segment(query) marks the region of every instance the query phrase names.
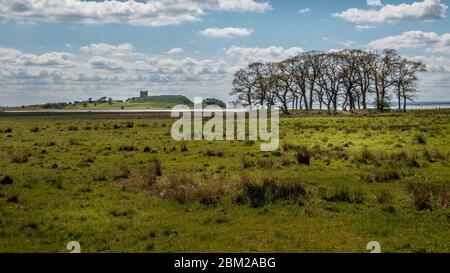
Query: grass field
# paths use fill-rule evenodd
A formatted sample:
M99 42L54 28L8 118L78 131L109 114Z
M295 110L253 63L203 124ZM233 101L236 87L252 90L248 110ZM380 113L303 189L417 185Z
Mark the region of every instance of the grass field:
M79 241L83 252L367 252L366 246L369 241L379 241L383 252L450 252L450 167L450 111L432 112L392 113L363 116L321 116L286 118L281 119L281 146L278 152L260 152L258 143L250 141L214 142L203 141L182 143L173 141L170 135L172 119L137 119L115 118L85 119L74 117L0 118L0 252L64 252L68 241Z

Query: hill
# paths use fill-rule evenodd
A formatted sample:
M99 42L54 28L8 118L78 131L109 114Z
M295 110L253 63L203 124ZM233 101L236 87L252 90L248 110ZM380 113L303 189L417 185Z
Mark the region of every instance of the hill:
M182 104L183 105L193 106L193 102L190 99L185 96L181 95L161 95L159 96L158 96L136 97L128 99L127 102L132 103L149 103L157 105L158 104L166 106L169 105L173 105L173 106Z

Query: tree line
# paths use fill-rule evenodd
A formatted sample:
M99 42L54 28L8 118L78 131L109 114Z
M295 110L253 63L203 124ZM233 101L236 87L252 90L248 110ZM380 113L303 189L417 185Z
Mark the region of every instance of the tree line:
M412 100L417 90L417 73L426 71L426 67L423 63L409 60L400 56L395 50L387 49L381 52L351 49L329 52L313 51L307 52L280 62L271 62L267 63L257 62L237 71L234 75L232 91L230 95L234 98L233 104L247 107L260 106L270 107L278 105L285 114L289 114L292 109L299 110L326 109L330 114L336 112L340 106L345 111L366 110L371 103L380 111L389 110L392 97L397 99L399 110L406 111L406 104L408 100Z

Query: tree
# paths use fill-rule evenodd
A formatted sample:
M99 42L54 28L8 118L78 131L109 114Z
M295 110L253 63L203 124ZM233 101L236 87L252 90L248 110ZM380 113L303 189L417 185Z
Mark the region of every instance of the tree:
M383 111L390 107L389 103L392 95L396 95L401 110L401 100L403 100L403 110L406 110L406 101L412 99L417 89L417 74L425 71L425 65L419 62L414 62L401 58L395 50L385 50L380 54L374 51L356 50L347 49L339 51L327 52L312 51L275 63L253 63L235 73L231 95L235 97L235 102L245 106L257 105L270 107L277 104L285 114L289 114L291 109L312 109L314 102L318 102L320 110L324 105L330 114L340 108L352 111L368 108L367 104L368 100L374 98L376 109Z
M379 111L383 111L389 107L389 101L388 92L389 88L395 84L395 80L393 78L393 74L400 57L396 51L392 49L387 49L383 51L383 55L377 59L375 64L372 70L372 74L374 81L375 90L376 96L376 107Z
M325 95L326 99L324 103L327 107L329 113L331 114L331 107L335 113L337 112L339 91L341 83L341 74L339 70L340 60L339 53L333 52L320 54L323 61L320 70L318 79L316 83L323 91Z
M394 76L394 80L396 87L396 94L398 102L398 110L401 111L402 109L401 101L403 98L403 111L406 112L406 100L412 100L414 94L417 90L416 81L417 83L417 73L426 71L426 67L423 63L419 62L408 61L407 59L402 59L398 64L397 62Z
M254 86L254 79L252 79L250 74L247 69L239 69L234 75L233 85L233 89L230 95L236 97L235 102L245 107L249 106L250 108L253 104L253 97L252 90Z

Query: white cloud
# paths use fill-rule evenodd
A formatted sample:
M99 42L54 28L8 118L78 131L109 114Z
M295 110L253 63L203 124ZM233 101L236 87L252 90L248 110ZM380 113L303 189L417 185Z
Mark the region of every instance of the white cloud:
M333 14L334 17L342 18L343 20L359 24L364 23L379 23L405 21L427 21L440 19L444 18L448 6L441 2L441 0L425 0L422 2L415 2L408 4L403 3L398 5L384 5L381 9L375 10L372 9L368 10L354 8L348 9L340 13Z
M200 21L205 13L209 11L254 12L264 12L272 8L268 2L258 2L254 0L211 0L207 1L191 0L154 0L146 2L140 2L132 0L124 1L113 0L109 1L93 1L71 0L58 1L38 0L0 0L0 17L22 21L28 21L32 20L52 22L69 22L89 24L102 23L100 24L117 23L155 27L170 25L176 25L186 22L191 22Z
M182 48L173 48L169 50L168 50L167 54L179 54L184 53L184 49Z
M356 25L355 28L355 30L360 32L366 30L374 29L378 27L371 25Z
M305 14L311 12L311 8L304 8L302 9L301 9L297 12L300 14Z
M337 41L337 43L341 45L350 48L348 47L352 47L356 45L356 42L352 40L347 40L343 41Z
M165 55L155 55L136 52L132 55L125 55L115 54L113 50L108 53L104 50L89 50L76 55L62 52L51 52L40 55L25 53L13 48L0 48L0 97L4 104L14 104L45 103L50 96L55 101L79 100L91 97L110 96L116 98L123 98L135 96L137 91L143 88L148 88L157 94L180 93L190 96L206 94L210 91L222 92L217 97L224 99L228 95L233 66L226 61L221 59L172 58ZM101 56L93 52L102 52Z
M208 28L200 32L199 34L206 37L217 38L226 38L241 37L248 36L254 31L251 29L243 28L227 27L225 28Z
M237 66L244 66L249 64L253 62L271 62L280 61L287 58L299 55L300 53L304 52L304 49L300 47L295 47L287 48L272 46L265 48L253 47L246 47L232 46L224 51L226 54L232 57L237 57L238 61Z
M44 54L40 55L28 54L23 54L17 58L17 62L26 66L64 66L71 67L76 66L75 60L73 60L75 56L69 53L61 52L51 52Z
M367 5L372 6L380 6L382 5L381 0L367 0L366 3L367 1Z
M425 32L415 30L417 31L411 31L405 32L399 35L394 36L390 36L380 39L368 43L367 47L380 49L381 48L390 48L394 49L409 48L426 48L427 51L432 52L450 53L450 33L446 33L442 35L438 35L437 33L433 32Z
M133 53L135 51L135 47L131 44L129 43L125 43L117 45L112 45L104 43L100 43L96 44L92 43L92 44L81 47L80 50L85 53L102 54L124 55Z
M124 70L125 69L125 65L124 64L121 60L115 59L106 58L99 56L93 56L89 61L89 63L93 69L102 69L114 71L120 70Z

